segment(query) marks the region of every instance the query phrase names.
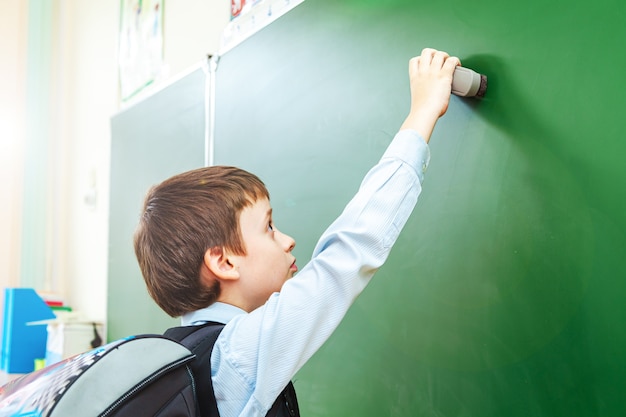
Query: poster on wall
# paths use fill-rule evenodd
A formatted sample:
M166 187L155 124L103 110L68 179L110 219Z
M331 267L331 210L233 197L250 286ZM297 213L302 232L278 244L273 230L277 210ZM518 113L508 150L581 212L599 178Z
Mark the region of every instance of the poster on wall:
M247 0L231 0L231 20L239 16L241 13L245 5L246 1Z
M223 54L255 33L292 9L303 2L305 0L231 0L231 20L223 32L220 44L220 54Z
M121 0L120 19L119 53L118 57L119 67L120 94L122 101L126 101L154 82L160 74L163 63L163 0Z

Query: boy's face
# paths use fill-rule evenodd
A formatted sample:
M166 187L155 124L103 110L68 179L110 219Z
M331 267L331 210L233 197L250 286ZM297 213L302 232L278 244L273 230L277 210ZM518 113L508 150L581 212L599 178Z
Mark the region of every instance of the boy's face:
M250 206L244 208L240 215L239 224L246 251L246 256L229 256L239 273L239 283L241 291L246 300L246 310L251 311L264 304L272 293L280 291L283 284L297 272L296 259L291 253L296 241L289 236L280 232L272 222L272 210L268 199L260 199Z

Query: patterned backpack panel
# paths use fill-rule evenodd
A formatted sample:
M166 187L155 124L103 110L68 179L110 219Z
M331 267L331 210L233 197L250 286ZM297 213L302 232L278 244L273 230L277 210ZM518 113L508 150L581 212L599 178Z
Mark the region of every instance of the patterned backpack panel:
M159 335L141 335L121 339L90 351L70 358L19 378L0 388L0 416L41 417L65 417L70 416L93 417L136 415L138 409L144 415L167 415L168 410L176 409L171 415L196 416L195 388L192 376L187 364L196 357L181 344Z

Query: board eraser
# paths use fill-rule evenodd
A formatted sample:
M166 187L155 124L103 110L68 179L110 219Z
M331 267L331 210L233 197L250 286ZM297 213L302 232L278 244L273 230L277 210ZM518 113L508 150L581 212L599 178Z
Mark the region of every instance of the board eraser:
M475 97L480 98L484 97L487 87L487 77L472 70L461 66L457 66L454 71L452 85L452 93L459 96L468 97Z

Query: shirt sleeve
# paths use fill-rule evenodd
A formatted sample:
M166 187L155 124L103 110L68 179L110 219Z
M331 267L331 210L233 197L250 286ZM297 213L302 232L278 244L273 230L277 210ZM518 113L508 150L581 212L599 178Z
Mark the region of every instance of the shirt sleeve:
M312 260L294 277L286 282L279 293L273 294L265 305L248 314L238 315L226 325L215 345L211 358L214 390L220 413L223 417L236 416L264 416L286 384L329 337L343 318L348 309L386 259L401 230L411 214L421 190L421 183L429 161L429 148L416 131L404 130L397 134L378 163L366 175L357 193L339 216L322 235L314 250Z

